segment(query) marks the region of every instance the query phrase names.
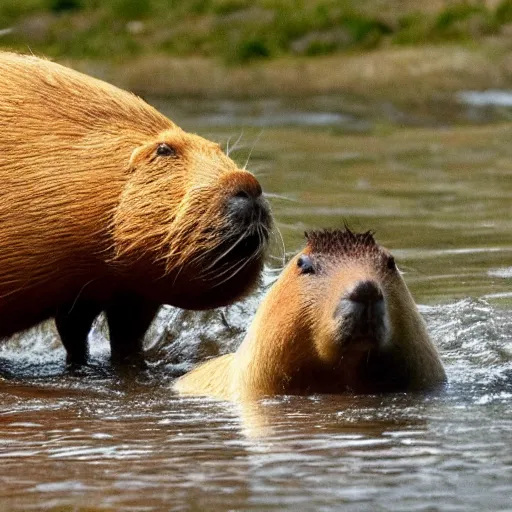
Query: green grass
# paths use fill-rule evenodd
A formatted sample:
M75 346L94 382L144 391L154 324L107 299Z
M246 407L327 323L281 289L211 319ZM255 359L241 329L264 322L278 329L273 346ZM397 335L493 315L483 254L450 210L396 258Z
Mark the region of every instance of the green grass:
M54 57L122 59L127 56L150 54L215 57L226 63L237 64L289 55L315 56L377 47L388 44L413 45L451 41L462 42L475 41L493 35L499 35L505 25L512 23L512 0L504 0L492 8L484 0L450 1L438 2L440 7L433 9L422 0L406 2L406 6L393 0L236 0L39 0L2 0L0 4L0 29L13 28L11 32L0 36L0 45L24 51L28 49Z

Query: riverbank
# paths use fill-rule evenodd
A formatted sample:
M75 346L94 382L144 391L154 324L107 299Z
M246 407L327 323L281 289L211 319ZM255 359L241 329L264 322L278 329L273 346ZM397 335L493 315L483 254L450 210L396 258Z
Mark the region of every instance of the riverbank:
M319 0L298 2L257 0L173 0L172 5L163 0L116 0L100 3L94 0L4 0L0 6L0 48L47 56L146 96L232 97L297 96L331 94L351 94L362 97L388 98L394 101L420 102L465 89L506 88L512 86L512 0L432 0L426 4L417 0L370 0L363 2L348 0Z
M461 90L477 90L512 87L512 55L501 45L491 42L476 49L452 45L442 46L391 47L354 54L341 54L311 58L284 58L234 67L225 65L217 60L199 57L181 58L162 55L137 57L119 61L59 59L59 61L133 91L143 96L231 97L236 98L267 96L297 96L332 94L350 94L365 98L385 98L399 102L421 102L434 99L441 100Z

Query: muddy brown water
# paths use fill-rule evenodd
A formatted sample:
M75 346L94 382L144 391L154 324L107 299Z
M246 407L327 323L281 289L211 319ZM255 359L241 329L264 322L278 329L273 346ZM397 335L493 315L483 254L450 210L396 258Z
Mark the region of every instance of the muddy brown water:
M224 310L195 314L164 307L147 338L148 369L116 373L108 364L108 350L101 318L91 335L92 365L72 374L64 366L64 353L50 324L14 338L0 347L0 509L18 511L274 510L421 511L512 510L512 143L512 126L504 123L453 126L448 122L416 128L382 123L381 119L341 108L349 99L321 98L312 103L284 104L278 100L250 102L154 102L184 127L230 145L234 158L256 172L269 195L286 249L276 239L262 289L247 301ZM213 400L175 397L168 388L174 378L201 359L236 348L264 290L276 277L284 256L301 248L304 229L341 226L346 221L355 229L375 229L377 239L391 249L440 349L450 379L445 391L434 395L280 397L242 408Z

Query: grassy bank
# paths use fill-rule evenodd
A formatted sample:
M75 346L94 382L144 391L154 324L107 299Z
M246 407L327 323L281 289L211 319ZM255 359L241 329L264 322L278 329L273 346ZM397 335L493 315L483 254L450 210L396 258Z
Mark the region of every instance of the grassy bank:
M221 96L294 95L342 92L362 95L422 98L428 95L468 88L502 87L512 84L512 60L509 56L512 45L512 0L366 0L111 0L3 0L0 4L0 47L49 56L143 94Z
M103 2L99 0L1 0L0 9L1 45L23 50L27 48L54 57L118 59L149 54L163 54L168 56L217 58L229 65L288 56L314 56L378 48L388 45L413 45L452 42L474 44L488 37L506 37L512 27L512 0L367 0L363 1L351 0L112 0Z
M142 56L122 62L91 60L62 60L65 63L145 96L252 97L261 96L296 96L341 93L377 99L384 98L397 102L420 103L429 99L441 99L463 89L503 88L512 86L512 56L501 48L491 46L474 49L451 46L421 46L406 48L384 48L357 54L339 54L314 58L285 58L238 67L226 66L212 59L196 57L184 59L162 55L148 57Z

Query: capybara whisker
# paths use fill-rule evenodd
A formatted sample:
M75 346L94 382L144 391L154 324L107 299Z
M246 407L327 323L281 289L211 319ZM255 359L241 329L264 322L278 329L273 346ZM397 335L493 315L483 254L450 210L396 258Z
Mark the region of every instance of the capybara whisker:
M284 268L286 264L286 251L285 242L281 232L279 228L276 223L274 230L277 235L278 235L278 239L276 236L275 238L281 242L280 246L282 250L281 263L282 261L282 268Z
M246 169L253 152L254 149L256 145L259 141L263 133L263 130L261 130L255 139L255 140L252 146L248 155L245 163L243 167L241 167L245 170Z
M239 144L242 139L244 134L244 130L242 128L241 132L232 148L231 152L235 151L239 148Z
M214 267L212 266L205 268L203 272L200 276L201 279L209 280L213 277L216 279L224 275L241 263L244 263L248 260L244 259L245 260L240 260L229 264L228 268L224 268L221 266ZM226 255L237 246L233 245L226 253ZM253 256L257 256L259 252L256 251Z
M280 194L270 193L266 192L265 196L272 199L287 201L294 202L298 202L297 198L295 198Z
M239 143L243 136L243 129L237 139L230 150L229 145L229 143L232 137L229 137L227 144L226 155L229 156L230 156L230 152L231 153L237 149Z
M216 266L219 262L221 260L227 256L239 243L241 241L246 237L249 231L249 228L243 233L222 253L208 266L204 269L206 273L207 272L212 268Z
M231 272L237 265L241 265L241 268L232 273L230 277L234 275L240 271L244 266L250 263L252 259L260 257L262 253L266 248L266 244L259 240L259 245L257 250L249 257L245 260L241 260L236 263L225 269L215 273L214 275L216 279ZM212 271L206 273L201 276L204 279L208 279L212 275ZM224 280L219 283L219 284L223 284Z
M245 259L247 260L234 265L234 267L238 266L238 268L232 272L224 279L218 282L213 286L217 287L220 286L237 275L240 272L254 259L254 255ZM217 279L222 275L226 274L226 272L222 272L216 276Z
M228 305L248 294L258 283L269 238L261 235L271 228L271 212L256 178L229 158L218 144L183 130L137 96L47 60L0 51L0 178L2 182L0 209L0 337L6 337L53 317L70 362L83 363L88 358L87 335L98 313L106 312L113 358L121 360L142 354L142 339L161 303L189 309L206 309ZM233 152L243 134L227 152Z
M226 156L230 157L229 156L230 151L229 144L231 140L232 136L231 136L229 137L228 138L226 144Z
M223 280L218 281L221 277L226 275L231 278L232 273L240 267L249 261L247 259L246 261L242 261L232 264L224 269L214 274L212 273L208 273L202 276L202 280L203 279L207 281L213 278L217 280L219 285L223 283Z

